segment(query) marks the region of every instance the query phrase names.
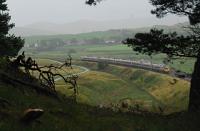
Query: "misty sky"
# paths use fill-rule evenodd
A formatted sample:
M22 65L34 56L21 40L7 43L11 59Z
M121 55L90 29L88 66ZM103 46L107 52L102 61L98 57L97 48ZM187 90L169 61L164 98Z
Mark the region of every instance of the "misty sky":
M97 6L93 7L84 4L86 0L7 0L8 6L10 10L10 13L12 17L12 22L14 22L17 26L21 26L31 24L37 22L63 23L74 22L72 21L83 20L95 20L99 21L100 20L104 21L108 20L137 18L141 18L156 17L152 15L151 16L150 11L153 7L149 4L148 0L106 0ZM164 18L169 21L173 19L173 21L182 22L188 20L185 18L183 18L171 16L167 18Z

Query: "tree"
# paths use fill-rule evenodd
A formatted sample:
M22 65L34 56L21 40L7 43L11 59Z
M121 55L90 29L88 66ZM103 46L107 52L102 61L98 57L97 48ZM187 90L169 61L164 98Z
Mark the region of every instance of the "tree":
M103 0L86 0L86 4L91 5L95 5Z
M191 25L194 25L200 22L200 1L198 0L150 0L150 3L157 8L153 10L152 9L151 13L154 14L159 18L163 17L169 13L178 15L183 16L188 16L189 20Z
M200 1L198 0L150 0L151 4L157 8L153 10L152 9L151 13L156 15L159 19L163 17L169 13L177 15L181 15L189 17L190 25L192 25L188 28L190 28L192 33L187 36L179 36L176 32L168 34L164 34L163 30L152 29L149 33L137 33L134 38L129 39L131 38L126 39L123 43L133 48L133 50L142 53L150 55L153 53L163 53L168 54L169 58L176 57L185 57L196 58L197 60L194 66L194 71L192 76L190 94L189 107L189 111L199 111L200 109L200 32L200 28L198 24L200 23Z
M19 37L15 37L14 35L10 35L8 34L9 30L13 28L14 26L14 24L9 24L11 18L8 13L8 9L7 7L6 0L0 0L0 56L16 56L21 48L22 48L24 44L24 40L23 40Z
M189 111L199 111L200 109L200 0L150 0L150 3L156 8L151 11L151 13L156 15L158 18L162 18L168 14L174 14L180 16L187 16L189 20L191 27L187 27L192 31L191 35L185 36L178 36L176 32L168 34L164 34L163 30L159 30L153 29L148 33L139 33L135 35L135 38L127 39L123 42L125 44L133 48L133 50L142 53L150 55L152 55L152 53L164 53L168 55L170 59L171 58L175 56L178 57L185 57L196 58L196 62L194 66L194 71L192 75L190 94L189 107ZM94 5L103 0L87 0L86 3L90 5Z
M200 4L199 0L150 0L150 3L157 8L153 10L152 9L151 13L154 14L159 18L163 17L169 13L178 15L183 16L188 16L190 21L190 24L193 25L194 25L200 22ZM103 0L86 0L86 4L91 5L95 5Z
M98 62L98 69L100 70L104 70L107 66L108 68L108 63L106 62Z
M180 35L182 36L180 36L175 32L167 34L164 34L164 30L151 29L149 33L137 33L134 38L129 38L122 42L132 48L133 50L144 54L151 55L157 53L163 53L167 54L168 57L171 58L175 56L178 57L184 57L197 58L200 47L199 48L198 42L200 41L200 37L195 35L187 36Z

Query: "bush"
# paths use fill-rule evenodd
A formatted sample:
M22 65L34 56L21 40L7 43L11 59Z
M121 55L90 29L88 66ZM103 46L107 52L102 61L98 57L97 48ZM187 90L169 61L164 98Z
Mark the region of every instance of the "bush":
M71 54L77 53L75 49L69 49L68 52L69 56Z
M108 67L108 63L104 62L98 62L98 69L101 70L106 69L104 68Z

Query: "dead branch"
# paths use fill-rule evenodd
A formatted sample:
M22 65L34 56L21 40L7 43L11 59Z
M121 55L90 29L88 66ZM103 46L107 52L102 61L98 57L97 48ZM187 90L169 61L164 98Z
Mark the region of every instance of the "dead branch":
M65 77L62 75L58 73L53 73L56 72L58 70L62 69L64 66L69 67L72 69L72 57L70 56L64 64L60 66L54 66L53 64L46 66L39 67L35 60L34 60L30 57L29 56L27 60L25 57L25 53L24 52L16 58L12 63L12 67L16 68L14 69L19 69L19 67L23 67L27 75L31 76L30 71L34 71L38 73L39 74L38 78L40 82L41 85L47 90L51 92L52 92L56 93L55 84L55 78L60 77L63 79L66 84L70 84L74 90L73 97L76 102L76 97L78 93L77 78L79 77L75 75L71 76Z
M70 67L72 70L72 57L69 55L67 59L64 64L59 67L60 69L65 66L68 67Z

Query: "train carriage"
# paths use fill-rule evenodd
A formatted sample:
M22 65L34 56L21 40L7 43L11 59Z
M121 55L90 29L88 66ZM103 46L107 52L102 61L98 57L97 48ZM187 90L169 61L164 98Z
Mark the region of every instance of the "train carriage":
M167 66L163 64L154 64L150 62L144 60L136 61L127 60L121 59L108 58L102 57L93 57L83 56L85 57L81 57L81 60L85 61L96 62L106 62L111 64L122 65L132 67L144 69L150 70L154 71L168 74L169 72L170 74L170 68Z

